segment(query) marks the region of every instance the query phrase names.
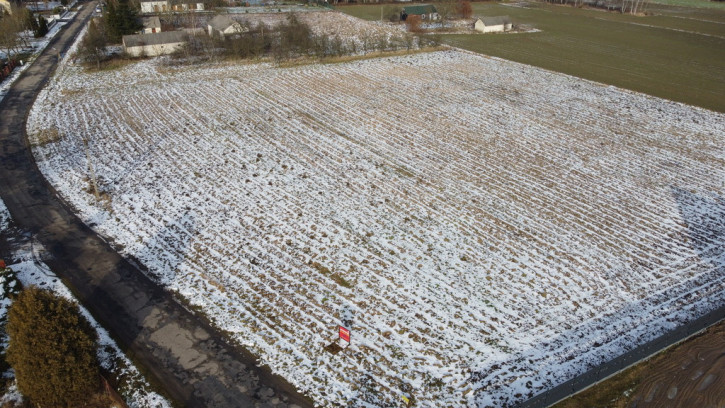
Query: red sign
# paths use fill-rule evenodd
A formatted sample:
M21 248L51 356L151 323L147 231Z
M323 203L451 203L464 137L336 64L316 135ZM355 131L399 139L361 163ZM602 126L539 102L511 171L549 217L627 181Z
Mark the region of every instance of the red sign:
M339 326L339 338L342 340L348 342L346 343L350 343L350 330L347 329L341 326Z

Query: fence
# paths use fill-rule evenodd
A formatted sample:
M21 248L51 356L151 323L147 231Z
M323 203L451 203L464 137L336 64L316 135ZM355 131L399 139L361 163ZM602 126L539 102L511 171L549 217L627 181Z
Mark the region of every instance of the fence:
M554 388L533 397L516 406L519 408L545 408L591 386L642 360L659 352L664 349L685 339L720 321L725 319L725 305L695 320L672 331L666 333L608 362L602 364Z
M6 64L2 64L2 62L0 62L0 82L1 82L11 74L15 67L19 65L17 60L13 58L11 58Z

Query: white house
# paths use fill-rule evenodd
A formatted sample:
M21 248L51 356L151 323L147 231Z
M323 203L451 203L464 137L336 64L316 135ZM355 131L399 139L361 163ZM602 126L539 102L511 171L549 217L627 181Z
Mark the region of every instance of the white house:
M511 19L507 16L499 16L497 17L486 17L477 19L473 26L475 30L483 33L496 32L501 32L508 31L512 29L512 24Z
M168 0L141 0L140 5L141 3L141 13L159 13L166 12L170 10L170 5Z
M204 3L195 1L190 1L173 2L170 8L174 11L204 11Z
M238 22L230 18L228 15L221 14L214 17L208 24L208 34L212 37L219 37L223 39L227 36L244 32L244 27Z
M188 33L181 31L168 31L152 34L139 34L122 36L122 40L125 52L132 57L147 56L155 56L171 54L180 50L188 41Z
M142 17L143 30L142 33L147 34L159 33L162 31L161 26L160 20L158 16L154 16L150 17Z

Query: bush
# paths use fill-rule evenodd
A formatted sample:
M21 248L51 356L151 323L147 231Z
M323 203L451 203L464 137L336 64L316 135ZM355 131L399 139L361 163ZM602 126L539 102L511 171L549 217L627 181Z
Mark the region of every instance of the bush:
M405 21L408 30L409 32L418 33L422 33L421 24L422 21L420 16L418 15L408 15Z
M34 404L41 407L75 407L84 405L99 388L100 382L99 365L96 354L97 346L97 335L91 324L81 315L77 305L46 290L30 287L19 294L8 313L7 331L10 337L7 353L7 360L14 369L19 391Z

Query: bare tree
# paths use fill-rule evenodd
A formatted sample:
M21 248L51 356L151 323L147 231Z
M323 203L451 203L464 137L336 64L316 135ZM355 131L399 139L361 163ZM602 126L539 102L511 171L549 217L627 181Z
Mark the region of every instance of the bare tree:
M469 0L458 0L456 7L456 12L460 18L465 19L470 19L473 12L471 4Z
M11 10L10 14L4 15L0 22L0 47L8 57L18 53L22 47L28 45L27 41L22 33L26 30L30 12L25 8L19 7L11 3Z
M456 12L457 4L456 0L444 0L436 4L436 10L439 16L442 25L445 26L447 20L451 18L454 13Z
M82 41L78 51L78 53L82 60L95 63L97 68L100 69L100 64L105 56L105 48L108 42L104 27L101 21L91 20L85 36Z

